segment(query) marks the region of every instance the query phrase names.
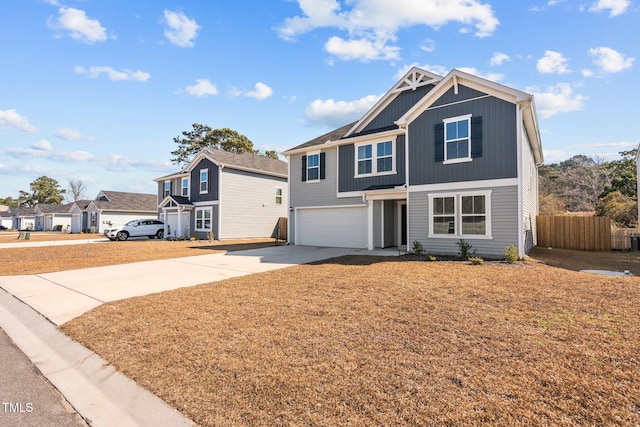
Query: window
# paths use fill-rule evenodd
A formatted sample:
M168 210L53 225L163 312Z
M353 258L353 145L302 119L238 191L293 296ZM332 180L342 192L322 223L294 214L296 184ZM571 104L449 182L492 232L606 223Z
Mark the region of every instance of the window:
M208 169L204 169L200 170L200 193L207 193L208 191Z
M362 145L357 147L358 156L357 160L358 166L357 170L358 175L365 174L372 174L372 144Z
M470 121L471 117L472 116L468 115L444 120L445 128L445 162L452 162L467 161L471 159Z
M181 185L181 194L182 196L187 197L189 196L189 179L187 178L182 178Z
M94 228L96 227L97 219L97 214L96 212L92 212L90 215L90 227Z
M320 154L318 153L316 154L312 154L307 156L307 181L314 181L320 179Z
M171 182L169 181L164 181L164 193L163 191L164 197L166 197L170 195L171 187Z
M211 231L212 210L211 206L206 208L196 208L195 214L196 218L195 225L196 231Z
M366 175L383 174L395 173L394 141L383 141L385 142L370 143L366 144L356 145L356 176Z
M283 204L282 203L282 188L280 187L276 187L275 190L275 203L279 205Z
M490 200L491 190L482 192L440 195L430 195L430 237L482 237L491 238L490 213Z

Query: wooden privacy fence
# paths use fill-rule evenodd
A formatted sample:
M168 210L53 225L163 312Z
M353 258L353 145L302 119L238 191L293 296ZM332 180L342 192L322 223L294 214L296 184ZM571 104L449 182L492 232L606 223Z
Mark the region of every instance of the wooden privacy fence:
M286 242L288 239L288 218L284 217L280 217L277 224L275 232L273 237L274 237L279 240L282 240Z
M553 216L538 216L536 220L537 228L537 245L543 247L547 247L582 250L605 251L610 251L612 248L611 229L612 224L610 219L606 217Z
M640 236L640 229L636 228L630 229L613 228L611 232L611 246L613 250L631 250L631 236Z

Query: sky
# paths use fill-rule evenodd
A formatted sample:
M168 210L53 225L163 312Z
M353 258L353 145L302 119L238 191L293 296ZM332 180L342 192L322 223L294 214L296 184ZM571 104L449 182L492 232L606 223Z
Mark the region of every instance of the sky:
M19 190L29 191L29 184L42 175L55 178L62 188L69 188L69 180L81 180L86 186L85 198L92 199L102 190L156 193L154 179L180 170L170 160L177 145L173 140L196 123L235 130L252 140L256 149L283 151L360 118L413 65L443 76L457 68L534 95L546 163L558 163L579 153L615 161L619 152L636 148L640 140L638 96L640 92L640 0L550 0L544 1L482 0L183 0L4 0L0 5L0 51L4 59L0 71L0 197L17 197Z

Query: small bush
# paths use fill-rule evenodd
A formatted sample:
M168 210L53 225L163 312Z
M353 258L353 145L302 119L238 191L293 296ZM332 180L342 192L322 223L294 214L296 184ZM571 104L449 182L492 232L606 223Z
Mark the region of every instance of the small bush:
M505 260L509 263L515 263L519 258L518 249L514 246L509 246L504 249Z
M419 255L423 254L425 251L423 246L420 242L416 241L414 241L413 244L413 252Z
M468 260L469 258L470 257L475 256L476 251L475 250L471 251L472 247L472 245L461 238L457 243L458 247L459 247L459 251L458 255L464 260Z
M437 261L436 256L431 254L426 254L425 256L425 260L431 262Z
M483 265L483 259L479 257L469 257L468 260L472 265Z

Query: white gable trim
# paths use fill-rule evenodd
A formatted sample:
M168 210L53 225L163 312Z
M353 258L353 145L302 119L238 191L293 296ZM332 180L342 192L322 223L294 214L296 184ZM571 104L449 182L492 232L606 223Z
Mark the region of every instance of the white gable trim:
M403 91L411 90L415 90L420 87L430 84L437 84L443 77L417 67L412 67L386 94L381 97L378 101L347 133L345 137L361 131Z

